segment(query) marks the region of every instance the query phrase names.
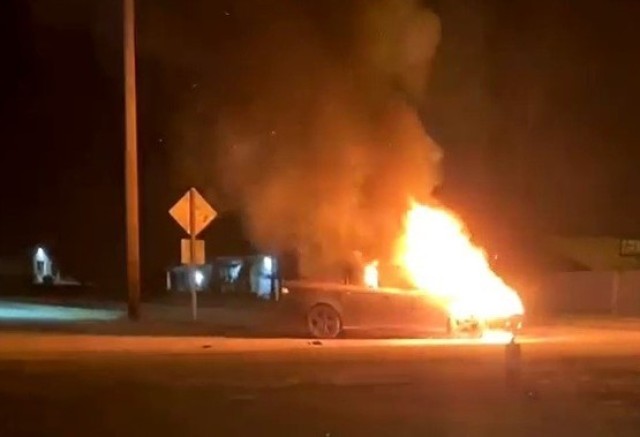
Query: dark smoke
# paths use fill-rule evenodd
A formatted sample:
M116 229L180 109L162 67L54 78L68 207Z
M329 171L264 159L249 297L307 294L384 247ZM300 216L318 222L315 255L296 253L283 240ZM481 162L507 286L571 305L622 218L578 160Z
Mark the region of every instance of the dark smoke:
M262 2L263 8L239 2L231 13L249 29L242 34L240 46L230 63L242 73L233 78L234 98L228 100L210 128L214 131L211 147L216 150L212 171L217 175L216 192L226 200L227 206L241 211L252 240L262 249L276 252L294 250L300 254L302 274L317 276L347 259L354 250L361 250L367 258L387 257L396 236L410 196L426 201L440 178L439 167L441 151L425 132L416 110L423 98L430 65L439 40L439 19L416 0L372 0L328 2L284 1Z

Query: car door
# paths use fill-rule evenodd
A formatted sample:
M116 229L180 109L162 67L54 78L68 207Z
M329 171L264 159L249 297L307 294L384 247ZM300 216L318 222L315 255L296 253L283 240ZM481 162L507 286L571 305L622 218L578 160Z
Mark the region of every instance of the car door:
M400 303L396 295L373 289L353 289L346 292L345 298L343 302L345 327L363 329L370 329L387 328L397 325L402 318L400 307Z
M438 333L446 331L448 322L448 315L445 308L432 298L426 294L417 292L410 295L411 305L411 309L408 315L408 318L414 330L427 333L428 332Z
M414 301L411 295L399 289L397 292L389 293L388 308L387 326L401 332L409 333L411 331L413 324L414 312Z

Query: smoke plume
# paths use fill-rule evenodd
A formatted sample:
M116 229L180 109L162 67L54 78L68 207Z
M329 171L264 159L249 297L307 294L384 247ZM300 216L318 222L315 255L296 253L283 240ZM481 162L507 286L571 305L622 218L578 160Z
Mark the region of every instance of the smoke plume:
M393 0L355 1L343 12L349 16L333 23L337 28L332 36L320 31L309 10L299 3L287 2L287 7L276 8L269 19L256 23L250 38L252 48L244 60L252 71L242 88L247 99L226 107L216 122L218 187L242 214L253 241L264 250L279 251L294 250L300 254L302 274L317 276L346 260L355 249L371 258L387 256L399 229L409 195L425 200L440 178L439 167L441 151L425 132L414 105L421 103L440 32L438 17L415 1Z

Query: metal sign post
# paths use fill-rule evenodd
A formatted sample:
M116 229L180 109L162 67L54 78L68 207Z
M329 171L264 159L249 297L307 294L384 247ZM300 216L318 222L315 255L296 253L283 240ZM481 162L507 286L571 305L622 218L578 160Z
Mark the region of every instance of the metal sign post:
M193 320L197 320L197 291L196 276L198 263L204 264L204 242L201 240L196 240L197 235L213 221L218 214L200 194L195 188L191 188L168 212L184 230L188 233L189 237L188 243L189 247L188 254L188 259L185 259L185 251L181 250L181 263L188 265L189 277L189 286L191 297L191 307Z
M190 261L189 265L190 277L190 288L191 298L192 316L194 321L197 320L197 295L195 275L196 273L195 246L195 242L196 216L195 212L196 206L196 192L194 188L189 189L189 212L190 246Z

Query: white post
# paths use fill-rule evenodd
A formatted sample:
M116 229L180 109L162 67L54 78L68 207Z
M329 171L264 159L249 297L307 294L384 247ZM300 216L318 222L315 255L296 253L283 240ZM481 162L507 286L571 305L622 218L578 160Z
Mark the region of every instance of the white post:
M611 305L611 311L613 315L617 315L618 313L619 287L620 289L620 272L617 270L613 272L612 282Z

